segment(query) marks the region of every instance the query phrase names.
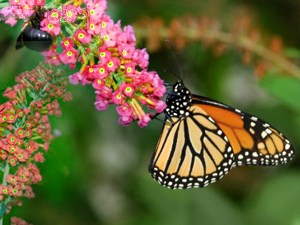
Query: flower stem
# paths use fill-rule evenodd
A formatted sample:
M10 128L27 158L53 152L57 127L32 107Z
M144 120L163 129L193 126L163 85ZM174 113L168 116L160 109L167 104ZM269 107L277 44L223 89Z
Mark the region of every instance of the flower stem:
M7 183L7 181L6 180L9 173L10 168L9 165L8 159L7 158L6 163L4 170L3 175L2 185L6 185ZM5 211L6 207L5 203L2 202L0 206L0 210L1 214L3 213L0 218L0 225L3 225L3 220L4 212L2 211Z
M235 39L231 37L231 35L224 32L220 32L218 36L217 36L220 41L222 41L227 44L236 44L236 45L248 50L252 51L258 55L264 58L284 71L296 77L296 78L300 78L300 68L295 64L288 60L282 56L266 48L265 47L254 42L249 38L245 37L239 37L236 41Z

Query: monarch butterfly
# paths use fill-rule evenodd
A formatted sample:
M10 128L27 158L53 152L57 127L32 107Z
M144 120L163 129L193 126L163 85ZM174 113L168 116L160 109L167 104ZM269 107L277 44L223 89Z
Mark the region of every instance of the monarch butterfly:
M160 138L157 144L156 148L149 165L149 171L154 179L167 188L176 189L181 189L203 187L220 179L230 171L233 167L249 165L267 166L271 166L288 163L293 157L294 150L289 140L273 127L264 121L242 111L205 97L192 94L184 85L182 80L178 80L173 86L172 90L167 96L166 100L165 119Z

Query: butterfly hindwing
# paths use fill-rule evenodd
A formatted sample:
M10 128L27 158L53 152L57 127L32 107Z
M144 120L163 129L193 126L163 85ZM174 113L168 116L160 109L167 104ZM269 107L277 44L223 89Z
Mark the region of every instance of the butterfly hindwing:
M149 166L149 171L156 180L164 186L174 189L178 188L180 189L194 187L203 187L222 178L235 165L233 151L225 135L212 118L207 115L204 111L197 107L191 107L189 110L189 116L184 119L175 118L167 119L162 131L161 137L159 141Z

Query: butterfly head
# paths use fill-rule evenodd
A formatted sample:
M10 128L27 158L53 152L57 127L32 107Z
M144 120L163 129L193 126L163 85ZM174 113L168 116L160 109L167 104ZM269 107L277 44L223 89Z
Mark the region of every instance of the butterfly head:
M167 106L165 110L165 111L169 116L174 117L180 117L178 118L184 117L188 115L188 109L190 108L192 100L192 95L190 91L186 88L181 80L178 80L173 86L172 90L167 96L166 102Z

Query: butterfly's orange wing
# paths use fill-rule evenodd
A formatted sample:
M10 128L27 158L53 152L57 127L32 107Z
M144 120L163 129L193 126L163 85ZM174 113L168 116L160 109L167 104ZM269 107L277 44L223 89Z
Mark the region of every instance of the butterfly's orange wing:
M286 163L291 160L294 154L294 150L289 140L277 130L269 124L258 118L246 113L210 99L198 96L194 96L194 103L208 113L214 120L225 134L231 144L235 156L235 160L238 166L245 165L277 165Z

